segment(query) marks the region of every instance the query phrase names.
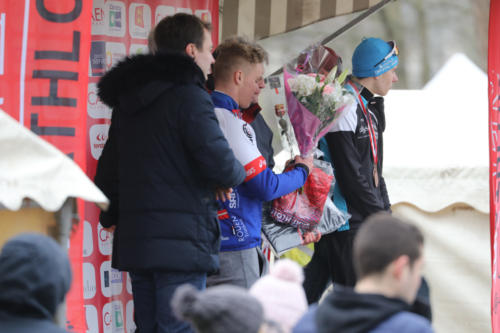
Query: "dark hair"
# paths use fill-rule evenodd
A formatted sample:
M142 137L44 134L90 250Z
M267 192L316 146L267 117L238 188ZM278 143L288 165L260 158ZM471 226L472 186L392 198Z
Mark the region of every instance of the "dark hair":
M261 46L242 37L232 37L227 39L218 46L214 52L214 57L216 61L214 65L214 76L216 81L219 79L225 80L231 73L236 65L246 62L251 64L268 63L268 54Z
M183 52L188 44L193 43L199 49L201 49L204 41L204 31L206 30L211 31L211 25L203 21L196 16L184 13L179 13L172 16L168 16L162 19L154 28L154 40L158 52L162 53L175 51L176 52Z
M403 255L408 255L410 262L410 267L421 255L421 249L424 241L422 233L414 225L406 223L386 213L377 213L367 218L359 230L354 240L353 253L354 266L359 280L360 279L372 274L382 273L391 262Z

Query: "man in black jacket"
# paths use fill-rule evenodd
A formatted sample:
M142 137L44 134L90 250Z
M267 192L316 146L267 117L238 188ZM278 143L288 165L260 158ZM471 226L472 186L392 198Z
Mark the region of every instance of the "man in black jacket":
M354 263L359 279L354 288L336 286L319 306L314 305L300 321L294 329L293 333L328 333L332 332L353 333L369 332L374 333L396 332L415 333L432 333L433 329L427 319L410 311L410 304L414 303L421 280L421 275L424 261L423 254L424 238L420 231L414 226L385 213L379 213L369 217L360 228L353 245Z
M332 282L347 286L354 286L356 278L352 261L352 243L355 235L363 220L371 214L381 211L390 211L390 204L382 172L382 133L385 128L385 120L383 99L374 95L385 96L398 79L395 71L398 64L398 51L395 42L387 42L377 38L366 38L357 46L352 58L353 74L348 80L346 88L351 90L358 104L357 109L343 116L325 137L335 170L335 176L346 203L348 212L351 216L346 226L331 234L325 235L315 247L315 251L309 271L313 272L312 268L327 265L329 272L317 272L309 274L306 267L306 279L304 286L310 303L317 302L325 287L325 274L329 275Z
M189 325L176 319L171 312L170 300L177 286L187 282L202 290L205 286L207 273L216 271L219 265L220 231L216 211L216 194L228 194L229 189L240 184L245 178L244 168L235 158L217 123L210 97L203 87L212 63L210 26L192 15L178 14L164 19L154 28L155 54L133 56L126 59L106 74L99 83L99 96L104 103L113 108L113 114L109 137L98 164L95 182L111 200L110 210L101 213L100 222L105 228L116 226L113 243L112 267L130 273L134 297L136 323L141 333L156 332L191 332Z

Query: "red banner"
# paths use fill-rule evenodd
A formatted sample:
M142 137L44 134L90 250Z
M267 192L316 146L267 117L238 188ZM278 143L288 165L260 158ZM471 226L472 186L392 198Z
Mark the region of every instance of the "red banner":
M500 230L500 154L500 57L500 0L490 0L490 7L489 30L488 56L488 79L489 87L488 91L489 105L489 123L490 135L489 139L490 149L490 230L491 242L492 276L491 307L492 321L492 333L500 333L500 294L499 257L498 237Z
M69 156L84 170L86 165L86 87L90 46L91 12L91 3L80 0L67 1L49 0L0 1L0 107L27 127ZM68 309L83 304L82 293L82 223L71 235L69 252L73 273L72 288L67 298ZM84 311L79 311L73 314L68 326L85 327ZM79 212L83 212L83 202L78 201Z

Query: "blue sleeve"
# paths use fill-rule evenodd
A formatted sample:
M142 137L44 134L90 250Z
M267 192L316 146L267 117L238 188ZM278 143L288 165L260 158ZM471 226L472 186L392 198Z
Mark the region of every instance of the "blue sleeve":
M270 201L294 191L303 186L309 173L302 167L297 167L281 174L276 174L269 168L264 169L262 172L245 183L249 190L249 194L254 197L264 201Z

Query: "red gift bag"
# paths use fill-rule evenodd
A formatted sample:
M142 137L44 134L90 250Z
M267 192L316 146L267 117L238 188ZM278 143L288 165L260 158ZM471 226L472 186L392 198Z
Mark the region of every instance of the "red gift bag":
M305 231L314 229L318 224L321 218L326 201L334 178L331 166L326 167L318 166L316 162L303 187L277 199L273 200L270 214L273 219L277 222L290 225L294 227L298 227ZM290 167L285 170L286 171L292 167Z

